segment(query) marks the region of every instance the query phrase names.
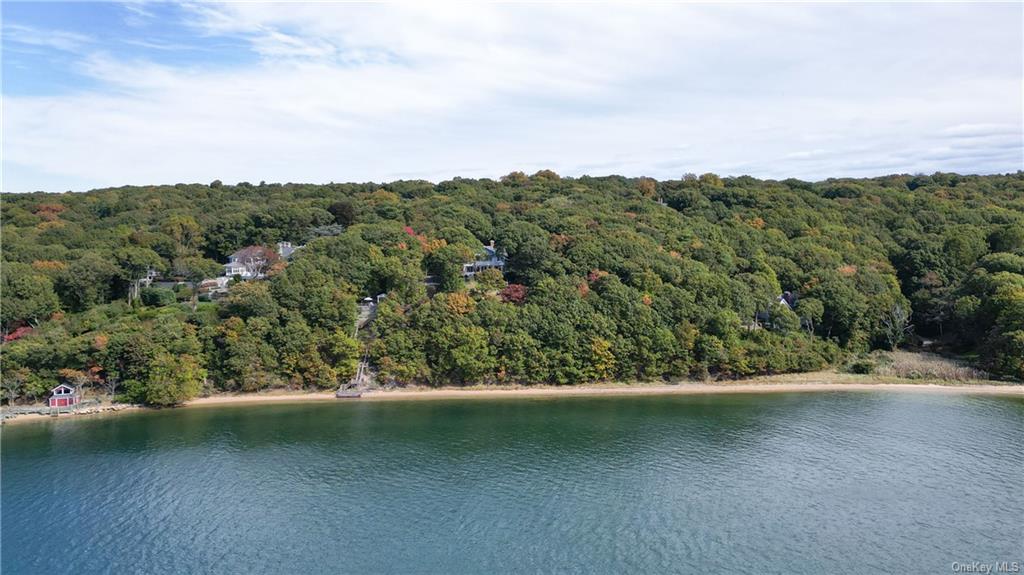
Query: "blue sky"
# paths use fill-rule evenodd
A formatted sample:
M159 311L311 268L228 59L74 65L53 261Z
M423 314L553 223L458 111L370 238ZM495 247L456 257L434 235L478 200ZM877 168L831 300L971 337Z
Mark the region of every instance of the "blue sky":
M1023 170L1022 4L757 4L467 3L365 4L4 2L2 6L3 189L61 191L130 184L224 181L384 181L402 178L496 177L513 170L553 169L564 175L644 175L673 179L687 172L802 179L943 171L993 173Z

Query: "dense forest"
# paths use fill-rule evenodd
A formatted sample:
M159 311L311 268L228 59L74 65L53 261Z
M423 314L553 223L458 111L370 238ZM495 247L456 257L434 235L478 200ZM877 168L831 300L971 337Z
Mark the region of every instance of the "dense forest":
M277 387L332 388L350 379L364 353L381 384L574 383L815 371L876 348L918 344L965 358L993 374L1024 379L1024 173L998 176L906 175L816 182L690 175L670 181L612 176L568 178L545 170L530 176L517 172L496 180L400 181L387 184L193 184L105 189L84 193L3 195L2 200L2 382L7 402L37 400L61 380L134 401L171 405L206 391L252 391ZM200 297L193 285L221 273L228 254L247 246L272 246L281 240L303 248L269 267L265 279L232 282L223 298ZM505 260L504 273L492 270L465 281L461 266L492 241ZM372 322L354 338L358 300L385 293ZM141 286L147 274L184 282L176 288Z

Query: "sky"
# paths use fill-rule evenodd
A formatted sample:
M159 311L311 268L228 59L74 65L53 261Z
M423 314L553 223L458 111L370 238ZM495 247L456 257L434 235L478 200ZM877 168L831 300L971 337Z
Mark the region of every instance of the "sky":
M2 3L2 190L8 192L86 190L99 187L197 182L346 182L497 177L515 170L551 169L568 176L613 174L675 179L688 172L807 180L945 171L986 174L1024 170L1024 3L875 4L657 3L294 3L6 2Z

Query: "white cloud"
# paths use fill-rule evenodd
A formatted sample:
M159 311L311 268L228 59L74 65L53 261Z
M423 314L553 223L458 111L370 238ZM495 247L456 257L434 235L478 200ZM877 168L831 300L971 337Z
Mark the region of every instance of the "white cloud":
M81 49L87 44L93 42L93 38L87 35L64 31L44 30L35 27L15 24L5 23L2 29L5 48L11 45L19 45L35 47L43 47L66 51L73 51Z
M497 176L515 169L551 168L568 175L613 173L675 177L688 171L803 178L944 170L986 172L1022 169L1020 6L727 5L479 4L297 4L233 3L192 5L190 24L198 35L243 38L260 60L249 66L173 66L115 59L98 51L82 59L81 69L109 89L48 97L4 97L5 189L17 191L80 182L80 186L211 181L342 181Z
M123 20L128 26L139 27L146 26L152 22L155 16L146 6L148 0L121 0L120 4L125 13Z

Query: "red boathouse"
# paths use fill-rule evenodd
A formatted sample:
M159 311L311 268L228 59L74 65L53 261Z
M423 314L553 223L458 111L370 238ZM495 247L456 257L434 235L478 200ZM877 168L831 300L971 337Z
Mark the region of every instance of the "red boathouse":
M57 407L68 407L73 406L79 403L81 399L81 395L77 387L69 384L61 384L50 390L52 391L48 401L48 406L52 408Z

